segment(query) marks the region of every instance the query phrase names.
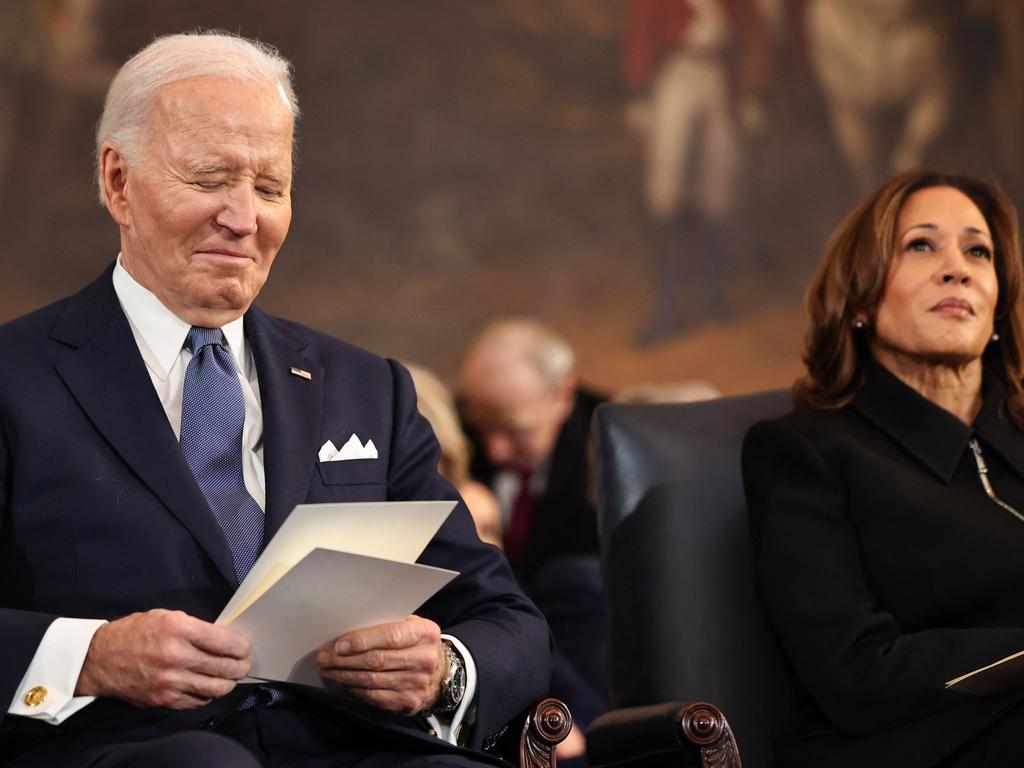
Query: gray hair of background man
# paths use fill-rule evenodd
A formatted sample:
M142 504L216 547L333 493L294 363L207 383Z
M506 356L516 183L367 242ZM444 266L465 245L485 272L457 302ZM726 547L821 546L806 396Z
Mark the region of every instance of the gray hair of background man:
M489 323L471 343L467 358L473 357L477 351L492 347L515 348L523 352L549 388L554 389L565 376L575 369L575 354L566 340L551 329L538 321L526 318L506 318Z
M112 142L130 165L137 161L145 141L143 134L148 114L157 92L163 87L176 82L197 77L221 77L247 82L269 82L277 85L295 120L299 118L299 107L292 81L292 65L273 46L221 31L204 31L159 37L137 53L123 65L111 83L106 95L103 112L96 131L96 172L101 203L106 204L100 173L100 151L105 142Z

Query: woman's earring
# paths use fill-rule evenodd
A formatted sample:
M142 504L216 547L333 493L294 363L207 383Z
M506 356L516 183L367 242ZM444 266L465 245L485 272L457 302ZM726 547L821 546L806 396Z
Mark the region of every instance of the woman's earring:
M1000 333L996 332L992 334L991 341L995 342L999 341L1000 337Z
M866 328L866 322L862 319L856 319L853 324L854 329L861 331Z

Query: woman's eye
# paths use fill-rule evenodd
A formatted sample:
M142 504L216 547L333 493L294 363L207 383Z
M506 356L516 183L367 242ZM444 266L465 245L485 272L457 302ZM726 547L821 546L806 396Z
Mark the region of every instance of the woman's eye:
M928 240L921 238L917 238L908 243L907 248L908 251L927 251L933 249L931 244Z
M983 259L988 260L992 259L992 252L986 245L977 245L969 248L968 253L973 256Z

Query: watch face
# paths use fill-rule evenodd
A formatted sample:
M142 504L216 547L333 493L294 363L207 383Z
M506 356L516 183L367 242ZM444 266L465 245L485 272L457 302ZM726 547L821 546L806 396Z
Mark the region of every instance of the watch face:
M463 666L460 664L455 667L454 674L451 680L450 693L451 699L455 705L459 704L464 696L466 688L466 673Z

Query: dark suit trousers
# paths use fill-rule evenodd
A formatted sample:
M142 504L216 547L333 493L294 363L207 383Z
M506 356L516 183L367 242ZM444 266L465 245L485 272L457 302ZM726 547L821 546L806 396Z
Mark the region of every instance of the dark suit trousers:
M450 752L440 743L435 750L430 742L401 737L390 743L386 731L353 726L305 708L298 709L287 706L260 707L234 713L208 727L186 728L170 733L167 720L141 725L115 744L105 743L109 738L102 728L80 735L68 744L50 743L31 750L11 764L10 768L362 768L449 766L468 768L492 767L501 763L482 754L476 755L465 751Z

